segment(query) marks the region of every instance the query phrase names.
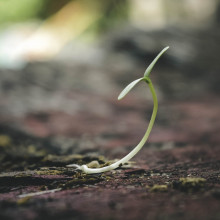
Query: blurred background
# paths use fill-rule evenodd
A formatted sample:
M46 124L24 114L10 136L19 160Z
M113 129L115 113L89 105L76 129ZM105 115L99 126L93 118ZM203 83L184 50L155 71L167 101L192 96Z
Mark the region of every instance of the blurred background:
M144 85L134 89L126 99L118 102L117 97L120 92L128 83L141 76L154 57L166 46L171 47L163 56L155 67L152 73L152 79L156 87L160 103L157 121L149 143L170 148L176 145L182 146L189 142L200 142L219 143L220 122L219 118L220 70L219 54L220 48L220 0L214 0L107 0L103 1L93 0L31 0L0 0L0 146L7 146L19 140L21 144L25 135L48 139L49 143L41 145L20 144L31 153L58 152L62 154L96 152L112 152L112 157L124 154L123 150L133 146L140 139L146 127L146 122L149 118L152 110L152 99L149 91L145 91Z

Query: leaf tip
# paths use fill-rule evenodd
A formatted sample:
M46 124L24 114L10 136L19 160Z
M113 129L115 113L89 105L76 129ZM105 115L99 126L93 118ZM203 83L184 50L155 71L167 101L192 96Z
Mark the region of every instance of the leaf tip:
M169 46L168 46L164 48L156 57L148 67L145 72L144 75L146 77L148 77L150 74L154 66L158 60L163 54L164 53L169 49Z
M123 100L123 96L120 94L117 99L120 101L122 98Z
M121 93L120 94L119 93L118 100L120 100L125 97L128 93L136 84L144 79L143 77L141 78L140 78L136 80L135 80L125 87Z

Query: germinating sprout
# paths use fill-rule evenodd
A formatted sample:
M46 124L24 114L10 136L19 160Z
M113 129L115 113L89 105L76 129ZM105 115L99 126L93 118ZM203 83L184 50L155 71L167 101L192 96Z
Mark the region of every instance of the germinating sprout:
M137 84L142 81L146 83L148 85L152 95L154 106L153 105L153 110L149 124L147 129L143 137L139 143L131 152L121 159L114 163L110 165L104 167L98 168L90 168L86 165L81 165L81 166L76 164L66 165L69 167L73 167L87 174L91 174L100 173L112 170L117 168L121 166L126 163L132 158L139 152L146 142L152 129L157 114L158 106L158 102L156 93L153 85L151 80L149 76L155 64L165 51L169 49L169 47L165 47L157 56L148 67L145 72L143 77L135 80L128 85L120 94L118 97L118 101L125 97L132 88Z

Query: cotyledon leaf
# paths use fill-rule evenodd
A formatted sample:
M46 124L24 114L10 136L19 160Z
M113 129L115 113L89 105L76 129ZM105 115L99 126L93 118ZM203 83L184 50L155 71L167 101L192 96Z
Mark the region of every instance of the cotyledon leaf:
M118 100L120 100L125 97L132 88L138 83L143 80L144 80L144 77L140 78L136 80L135 80L125 87L123 91L122 91L118 97Z
M149 77L150 74L154 66L158 60L162 55L165 51L169 49L169 46L168 46L164 48L157 56L148 67L145 72L144 75L144 77Z

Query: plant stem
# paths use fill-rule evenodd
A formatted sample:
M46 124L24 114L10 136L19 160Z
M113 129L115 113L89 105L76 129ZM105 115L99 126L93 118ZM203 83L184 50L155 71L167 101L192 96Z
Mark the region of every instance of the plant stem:
M154 105L153 110L149 124L147 130L139 144L133 149L130 153L120 160L108 166L100 168L89 168L85 165L80 166L80 169L85 173L89 174L100 173L112 170L117 168L127 162L132 158L139 152L146 142L148 138L154 124L155 119L157 114L158 106L158 102L155 90L151 81L149 77L144 77L143 79L148 85L150 89L153 99L153 101Z

